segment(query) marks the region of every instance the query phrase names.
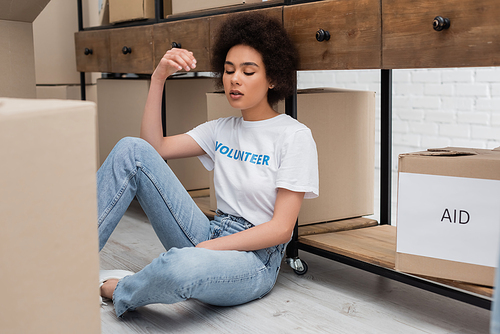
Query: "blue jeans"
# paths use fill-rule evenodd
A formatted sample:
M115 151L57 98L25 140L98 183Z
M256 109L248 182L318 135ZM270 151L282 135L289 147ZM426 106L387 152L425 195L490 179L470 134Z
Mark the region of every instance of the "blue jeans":
M114 148L97 173L99 246L101 250L135 196L149 219L155 232L167 251L137 273L120 280L114 292L113 299L117 316L141 306L156 303L170 304L191 298L213 305L226 306L242 304L264 296L270 291L275 284L285 248L284 244L252 252L236 251L216 251L194 247L200 242L235 233L254 226L242 218L220 213L211 222L201 211L165 162L151 145L139 138L123 138Z

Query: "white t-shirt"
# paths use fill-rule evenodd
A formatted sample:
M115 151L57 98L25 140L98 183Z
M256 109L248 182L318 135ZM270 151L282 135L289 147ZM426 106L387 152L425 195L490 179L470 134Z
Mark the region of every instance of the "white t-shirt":
M201 124L187 133L199 144L206 154L198 157L207 170L214 170L214 180L218 209L225 213L243 218L255 225L264 223L272 219L278 187L298 192L305 192L305 198L316 198L319 194L318 165L317 149L311 131L304 125L286 114L281 115L262 121L244 121L242 117L234 117L222 118Z

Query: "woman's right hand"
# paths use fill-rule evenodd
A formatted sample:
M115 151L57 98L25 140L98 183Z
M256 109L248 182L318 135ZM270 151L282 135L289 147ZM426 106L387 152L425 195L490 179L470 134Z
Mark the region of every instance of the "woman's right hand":
M171 75L182 69L189 71L195 68L197 62L192 52L184 49L176 48L172 48L166 52L160 61L153 74L151 79L156 79L163 82Z

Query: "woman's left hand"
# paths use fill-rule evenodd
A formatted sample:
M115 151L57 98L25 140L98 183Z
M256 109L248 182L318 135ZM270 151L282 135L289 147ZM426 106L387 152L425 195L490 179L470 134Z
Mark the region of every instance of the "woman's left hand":
M304 196L304 192L296 192L281 188L278 188L278 192L276 200L273 218L269 221L246 230L233 234L209 240L200 243L195 247L215 250L226 250L253 251L285 243L290 240Z
M204 241L196 245L196 248L200 248L211 249L213 248L210 248L211 242L213 240L206 240L208 241Z

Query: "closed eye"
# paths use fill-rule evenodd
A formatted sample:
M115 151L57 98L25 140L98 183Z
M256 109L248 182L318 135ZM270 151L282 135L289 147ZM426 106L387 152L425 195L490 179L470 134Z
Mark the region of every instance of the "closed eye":
M226 70L225 73L228 74L233 74L234 72L235 71L230 71Z
M255 72L244 72L244 73L246 76L250 76L255 74Z

